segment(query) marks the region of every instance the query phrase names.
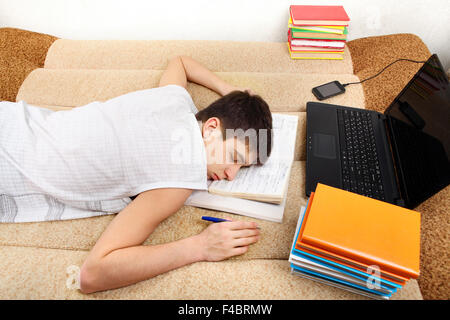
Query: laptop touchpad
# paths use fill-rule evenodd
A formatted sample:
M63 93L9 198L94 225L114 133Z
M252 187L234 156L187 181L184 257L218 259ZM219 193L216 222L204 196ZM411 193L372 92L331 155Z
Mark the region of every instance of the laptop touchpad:
M323 134L319 133L315 133L314 135L313 133L313 155L316 157L328 159L336 159L336 149L335 136L333 135Z

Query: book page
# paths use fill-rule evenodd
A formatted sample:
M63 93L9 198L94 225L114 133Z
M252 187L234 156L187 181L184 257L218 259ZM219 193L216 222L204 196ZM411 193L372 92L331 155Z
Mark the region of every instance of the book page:
M267 163L260 167L252 166L240 169L235 178L231 181L225 180L215 181L210 184L209 189L210 191L214 191L237 194L277 195L282 195L284 190L290 167L293 163L284 161L285 162L277 162Z
M235 178L231 181L225 180L215 181L210 184L209 189L212 192L235 194L251 194L276 196L280 198L284 196L285 187L289 178L290 169L293 161L297 130L298 116L279 114L272 114L273 124L273 142L271 155L265 164L261 166L255 165L240 169Z
M273 136L272 151L270 156L268 160L264 165L271 163L271 162L286 161L292 162L294 158L294 151L295 147L297 130L298 120L298 116L281 114L272 113Z

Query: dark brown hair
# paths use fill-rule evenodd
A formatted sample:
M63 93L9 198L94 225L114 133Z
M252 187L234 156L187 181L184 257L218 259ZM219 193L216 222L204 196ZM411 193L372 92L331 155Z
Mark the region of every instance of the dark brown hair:
M198 112L196 115L197 120L203 123L212 117L216 117L220 119L224 139L226 139L225 130L230 129L236 130L241 128L244 132L250 129L255 129L257 133L257 163L261 164L265 162L270 155L272 147L272 116L268 104L258 95L252 95L245 91L233 91L217 100L204 109ZM266 159L260 159L260 133L265 131L260 131L260 129L265 129L267 139L265 145L267 149L265 153Z

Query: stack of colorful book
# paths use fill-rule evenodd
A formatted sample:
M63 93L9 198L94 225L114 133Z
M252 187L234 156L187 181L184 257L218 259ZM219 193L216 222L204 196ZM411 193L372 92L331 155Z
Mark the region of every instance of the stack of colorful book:
M420 214L414 211L319 183L309 199L306 208L302 208L300 213L289 260L293 274L370 297L378 299L388 299L410 279L419 277L420 239Z
M348 31L348 24L350 19L342 6L323 6L301 5L290 5L290 16L288 26L288 47L290 55L292 59L331 59L342 60L344 55L344 49L346 42Z

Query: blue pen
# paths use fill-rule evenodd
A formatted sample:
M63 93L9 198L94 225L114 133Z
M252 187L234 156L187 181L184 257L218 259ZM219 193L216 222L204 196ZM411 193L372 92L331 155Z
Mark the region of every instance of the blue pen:
M230 220L219 218L208 216L202 216L202 219L208 221L215 222L215 223L219 222L223 222L230 221Z
M231 220L224 219L215 217L207 216L202 216L202 220L210 221L216 223L220 222L224 222L231 221ZM257 229L261 229L260 227L256 227Z

